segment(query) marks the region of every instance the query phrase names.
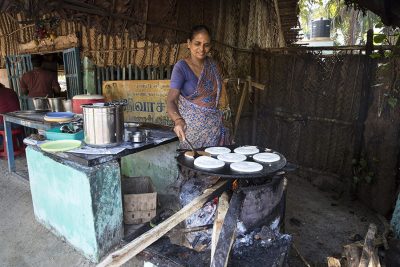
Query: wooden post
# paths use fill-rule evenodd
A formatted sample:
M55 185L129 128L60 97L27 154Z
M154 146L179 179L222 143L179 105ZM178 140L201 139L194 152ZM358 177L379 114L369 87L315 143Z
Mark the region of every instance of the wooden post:
M226 267L228 262L231 248L235 239L237 226L237 221L240 213L242 201L242 194L239 190L239 192L234 192L231 200L229 204L229 208L224 221L223 225L216 248L212 259L211 260L211 267Z
M236 113L234 125L234 129L233 136L232 138L234 139L237 134L238 125L239 125L240 118L244 104L246 98L248 87L248 83L245 83L243 88L241 98L240 96L240 101L238 107L238 109Z
M211 259L213 258L215 251L219 238L219 237L225 217L229 207L229 200L228 196L226 192L224 192L219 199L218 204L217 212L215 220L212 234L211 251Z
M259 90L255 90L254 93L253 107L252 122L252 135L251 142L254 146L256 144L258 123L258 112L260 104L260 99L261 95ZM254 55L254 57L255 64L254 65L254 75L256 80L259 80L260 76L260 67L259 69L260 63L260 56L261 55L258 54ZM251 87L253 83L251 81Z
M373 29L369 29L367 32L367 40L365 50L366 48L366 55L368 56L372 54L374 48L373 41Z
M274 0L274 6L277 18L279 34L279 43L280 47L285 47L286 45L286 44L285 40L281 23L281 19L279 9L278 0Z
M371 83L373 70L374 66L372 60L369 56L372 52L373 46L373 31L369 30L367 33L366 58L365 60L361 60L359 64L362 62L363 65L357 67L363 67L362 80L362 89L360 97L359 107L357 120L355 129L354 138L354 151L353 158L359 160L361 156L362 146L363 148L363 142L365 127L365 123L367 119L368 113L370 106L369 102L371 97Z
M242 92L237 110L235 117L233 128L233 133L232 138L234 139L237 134L237 131L241 115L246 98L248 92L250 92L251 88L251 87L255 87L256 89L263 90L265 89L265 85L255 82L252 81L250 76L249 75L245 81L245 82L241 81L238 77L238 79L228 78L230 79L224 79L224 83L235 82L237 82L239 86L240 83L244 83Z

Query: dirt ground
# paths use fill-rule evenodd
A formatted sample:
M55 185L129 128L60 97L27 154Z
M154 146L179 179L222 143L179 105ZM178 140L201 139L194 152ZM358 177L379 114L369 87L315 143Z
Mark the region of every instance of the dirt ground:
M295 174L288 174L288 186L286 216L285 224L286 228L286 232L292 235L294 245L298 250L304 259L312 266L327 266L326 257L330 256L340 259L343 245L354 243L350 240L357 234L364 238L370 223L374 223L380 228L382 228L381 223L374 213L359 202L350 200L348 195L344 194L339 198L338 193L328 192L322 192L304 179L299 177ZM304 266L304 263L292 248L289 263L290 266Z
M356 201L352 201L344 196L340 198L334 193L322 192L305 180L294 173L288 175L288 185L285 231L293 236L294 245L305 260L312 266L326 266L326 256L333 256L339 258L342 251L342 246L351 243L350 239L354 233L364 237L370 222L381 224L373 213ZM1 266L60 266L94 266L66 243L35 221L28 183L7 172L7 161L0 160L0 226L0 258ZM306 266L293 248L289 260L289 266ZM18 172L27 175L25 161L22 157L17 160ZM126 266L144 266L133 262Z
M70 246L54 235L35 220L34 216L29 184L20 178L8 173L7 161L2 159L0 162L0 258L0 265L9 267L42 266L57 266L61 267L78 266L93 266L90 262L83 257ZM27 175L26 161L21 157L16 160L17 168L17 172L23 175Z

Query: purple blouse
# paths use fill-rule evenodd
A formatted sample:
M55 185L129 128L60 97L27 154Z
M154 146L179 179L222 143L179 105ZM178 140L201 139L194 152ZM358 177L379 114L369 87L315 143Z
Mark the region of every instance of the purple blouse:
M193 94L197 86L198 80L197 76L194 73L190 68L186 62L186 61L182 59L177 62L174 67L171 75L170 86L170 87L174 89L178 89L183 96L185 97L189 96Z

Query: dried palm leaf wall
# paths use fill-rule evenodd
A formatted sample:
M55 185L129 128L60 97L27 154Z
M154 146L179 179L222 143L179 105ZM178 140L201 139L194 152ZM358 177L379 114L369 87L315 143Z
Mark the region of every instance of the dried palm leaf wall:
M215 42L214 56L221 60L227 73L234 76L249 74L250 53L252 47L279 47L284 43L283 36L280 31L279 20L276 11L276 1L272 0L223 0L217 1L205 0L193 2L182 0L168 0L124 1L120 0L110 1L59 1L58 5L46 5L46 1L38 1L38 12L50 9L44 16L60 16L61 24L56 30L57 36L76 35L83 55L88 56L97 66L126 66L130 64L140 66L147 66L172 65L179 59L189 55L185 44L190 28L196 24L206 24L211 28ZM55 46L32 47L29 43L34 39L34 22L27 12L14 12L18 9L11 4L8 12L0 13L0 30L1 66L4 67L3 56L11 54L31 53L38 52L44 53L56 50Z
M258 78L259 82L268 85L265 91L256 90L246 108L239 129L238 143L243 144L254 143L261 146L275 149L285 155L291 162L307 168L340 175L351 176L352 160L357 148L361 146L358 136L360 124L358 120L360 116L360 107L366 108L366 103L362 96L369 85L366 75L371 66L368 56L357 54L339 54L327 56L322 54L302 53L291 54L287 53L261 52L255 56L253 64L255 64L253 76ZM250 129L254 130L254 134L249 134Z

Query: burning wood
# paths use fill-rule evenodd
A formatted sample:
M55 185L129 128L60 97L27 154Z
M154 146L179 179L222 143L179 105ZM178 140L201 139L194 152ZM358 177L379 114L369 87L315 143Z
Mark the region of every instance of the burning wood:
M344 250L343 254L347 260L347 266L367 267L368 266L377 267L381 267L380 262L378 254L378 249L376 245L377 226L375 224L371 223L369 227L368 231L365 237L364 244L357 242L344 246ZM384 242L380 241L379 245L383 245Z
M232 183L232 190L235 191L238 189L239 183L238 185L238 180L237 179L233 181L235 182Z

